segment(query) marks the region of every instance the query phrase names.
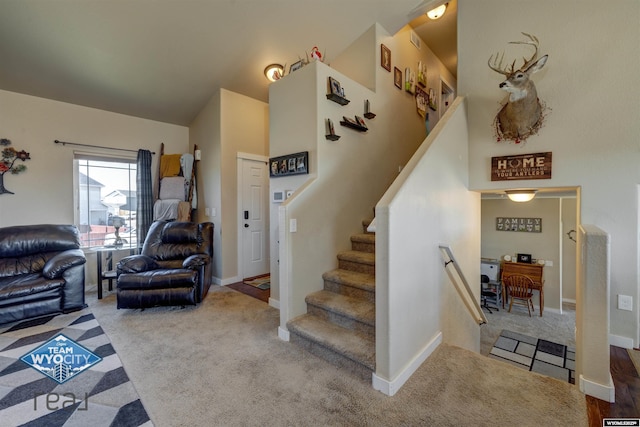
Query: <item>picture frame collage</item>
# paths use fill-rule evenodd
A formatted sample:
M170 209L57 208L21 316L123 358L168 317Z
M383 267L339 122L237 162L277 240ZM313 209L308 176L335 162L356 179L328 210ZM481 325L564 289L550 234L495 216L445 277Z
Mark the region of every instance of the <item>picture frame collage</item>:
M433 88L428 88L427 71L427 64L422 61L418 61L417 66L417 72L410 67L404 67L404 74L402 69L397 66L393 66L393 83L396 88L404 91L412 95L416 98L416 109L419 116L423 118L427 116L426 112L427 108L437 112L438 108L438 101ZM381 43L381 48L380 63L381 67L390 72L392 65L392 51L385 45Z
M308 151L296 153L275 157L269 159L269 163L270 177L281 177L294 175L307 174L309 173L308 155Z

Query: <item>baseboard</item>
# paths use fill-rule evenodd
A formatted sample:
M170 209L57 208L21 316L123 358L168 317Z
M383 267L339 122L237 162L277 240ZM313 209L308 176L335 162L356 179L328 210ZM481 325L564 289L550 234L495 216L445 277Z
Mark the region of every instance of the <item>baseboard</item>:
M269 305L274 308L279 310L280 308L280 304L279 300L274 299L270 297L268 301L269 301Z
M576 300L574 299L563 298L562 301L564 303L566 303L576 305Z
M421 365L442 342L442 332L438 332L431 340L406 367L394 380L389 381L378 376L374 373L372 375L372 385L374 389L379 391L388 396L393 396L415 372Z
M221 286L228 286L226 285L237 283L242 281L243 280L236 276L231 278L222 279L218 277L213 277L212 280L214 284Z
M614 346L621 347L626 349L630 349L634 348L634 343L633 339L626 337L618 336L613 334L609 334L609 344Z
M290 332L287 330L281 327L278 327L278 336L281 340L289 342L290 340Z
M582 393L586 394L611 403L615 402L615 387L611 375L609 375L609 385L605 385L597 383L587 380L580 374L579 383L580 389Z

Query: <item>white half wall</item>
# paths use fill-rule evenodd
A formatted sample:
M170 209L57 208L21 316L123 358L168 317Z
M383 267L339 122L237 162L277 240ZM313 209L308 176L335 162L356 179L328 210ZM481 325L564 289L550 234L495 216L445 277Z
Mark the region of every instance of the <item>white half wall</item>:
M446 272L439 248L440 244L449 244L469 284L480 276L480 195L468 190L468 140L466 110L464 100L458 97L442 120L420 147L400 175L376 206L376 379L396 384L396 378L408 378L406 370L415 369L413 362L441 332L445 342L479 352L480 328L459 297ZM473 291L479 300L479 287Z

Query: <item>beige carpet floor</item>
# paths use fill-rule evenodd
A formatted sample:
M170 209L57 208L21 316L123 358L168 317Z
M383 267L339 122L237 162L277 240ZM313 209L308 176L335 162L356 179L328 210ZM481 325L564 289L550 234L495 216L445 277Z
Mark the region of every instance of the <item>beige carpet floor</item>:
M120 310L115 309L115 294L110 294L100 301L88 295L90 307L116 349L155 426L362 426L494 426L587 425L585 397L572 385L525 371L460 348L442 344L394 397L388 397L373 389L370 383L342 371L277 336L279 314L277 310L256 299L227 288L213 286L205 301L199 307Z

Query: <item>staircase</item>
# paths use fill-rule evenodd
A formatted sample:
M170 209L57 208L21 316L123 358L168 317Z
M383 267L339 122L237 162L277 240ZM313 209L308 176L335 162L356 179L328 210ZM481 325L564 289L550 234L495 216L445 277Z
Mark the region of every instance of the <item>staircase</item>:
M323 274L324 289L306 296L307 313L290 320L287 324L291 341L338 366L346 369L369 381L375 369L375 234L366 232L366 228L370 221L363 221L363 233L351 236L352 250L338 253L338 268Z

